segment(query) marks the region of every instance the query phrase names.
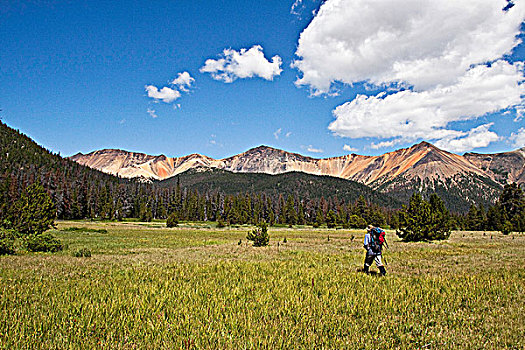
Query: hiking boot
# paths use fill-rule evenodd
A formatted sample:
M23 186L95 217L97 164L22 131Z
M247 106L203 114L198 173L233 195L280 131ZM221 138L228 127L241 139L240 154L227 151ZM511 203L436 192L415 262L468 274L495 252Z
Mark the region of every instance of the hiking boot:
M383 276L387 275L386 274L386 270L384 266L380 266L378 267L380 271L380 274Z

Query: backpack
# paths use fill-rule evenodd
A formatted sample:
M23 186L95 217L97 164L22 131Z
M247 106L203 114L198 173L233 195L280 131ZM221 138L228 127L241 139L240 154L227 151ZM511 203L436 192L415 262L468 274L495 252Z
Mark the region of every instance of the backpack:
M373 252L376 253L381 253L382 247L385 242L385 231L380 228L376 227L374 227L371 232L370 234L371 240L370 246Z

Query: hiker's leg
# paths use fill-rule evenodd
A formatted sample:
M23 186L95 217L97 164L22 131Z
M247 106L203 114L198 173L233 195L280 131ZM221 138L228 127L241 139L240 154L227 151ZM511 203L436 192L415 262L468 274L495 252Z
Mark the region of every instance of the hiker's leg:
M377 255L375 258L375 263L379 270L381 275L386 275L386 270L382 263L381 259L381 255Z
M374 259L374 256L366 254L365 259L363 271L366 273L370 272L369 271L369 268L371 265Z

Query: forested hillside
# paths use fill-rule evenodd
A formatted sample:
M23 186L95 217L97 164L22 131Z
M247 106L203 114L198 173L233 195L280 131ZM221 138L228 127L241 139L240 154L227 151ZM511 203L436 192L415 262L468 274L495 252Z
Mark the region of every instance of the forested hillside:
M262 193L273 198L280 195L286 197L290 195L304 200L336 197L340 200L348 203L355 202L360 196L364 197L367 201L386 208L396 209L401 207L402 203L394 197L372 190L368 186L349 180L328 176L319 176L298 172L291 172L283 174L273 175L261 173L234 173L226 170L207 168L198 168L189 170L173 178L169 178L158 183L162 187L172 187L179 181L184 187L204 193L218 191L227 195L236 195L248 192L253 193Z
M337 222L345 225L353 214L366 221L383 224L390 214L384 208L397 208L400 204L396 200L373 191L365 186L344 180L293 173L274 177L257 174L234 174L226 172L216 174L190 173L181 175L180 180L147 183L136 180L122 179L81 165L48 151L20 132L0 122L0 217L5 218L9 209L26 187L35 182L41 183L54 201L59 219L78 219L87 218L120 219L128 217L150 220L156 218L163 219L173 212L182 220L224 220L233 223L256 222L260 220L283 223L324 223L330 212L337 214Z

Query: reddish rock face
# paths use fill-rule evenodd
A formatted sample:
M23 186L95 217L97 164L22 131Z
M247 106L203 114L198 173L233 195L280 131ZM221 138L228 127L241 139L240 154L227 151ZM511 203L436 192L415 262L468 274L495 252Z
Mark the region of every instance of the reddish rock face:
M462 156L444 151L424 141L409 148L401 149L378 156L364 156L354 154L323 159L317 159L264 146L257 147L235 156L218 160L198 154L175 158L170 158L163 155L155 156L113 149L97 151L85 155L80 153L70 158L79 163L104 172L130 178L141 177L163 180L193 168L201 167L222 169L234 172L279 174L287 172L296 171L317 175L326 175L353 180L375 187L399 177L408 180L416 178L433 180L453 178L457 175L476 175L489 178L498 182L515 181L521 183L525 182L525 150L520 150L512 152L488 155L469 153Z

